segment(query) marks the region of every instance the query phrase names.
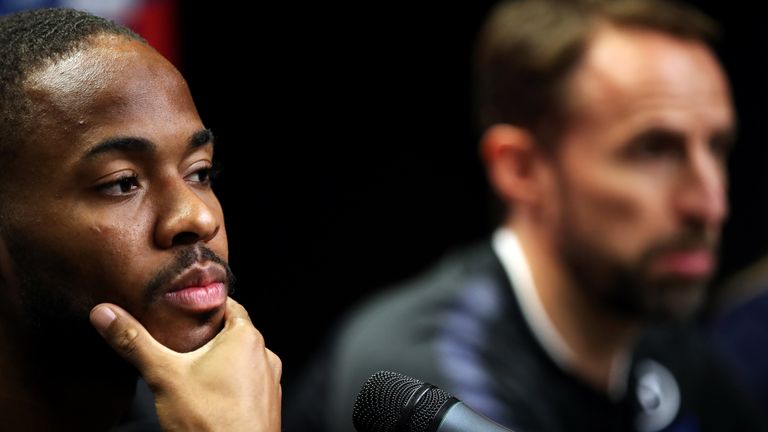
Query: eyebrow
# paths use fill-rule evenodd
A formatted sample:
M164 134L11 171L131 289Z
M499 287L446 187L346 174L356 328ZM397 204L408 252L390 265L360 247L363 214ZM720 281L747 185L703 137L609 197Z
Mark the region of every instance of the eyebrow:
M198 148L208 144L214 145L214 138L213 134L210 129L203 129L194 133L189 140L187 148L190 150Z
M92 159L100 155L113 152L134 153L153 153L157 151L157 145L151 141L145 138L128 136L111 138L105 140L88 149L83 157L84 160ZM202 129L192 134L187 143L187 150L192 150L209 144L214 145L214 138L212 132L208 129Z

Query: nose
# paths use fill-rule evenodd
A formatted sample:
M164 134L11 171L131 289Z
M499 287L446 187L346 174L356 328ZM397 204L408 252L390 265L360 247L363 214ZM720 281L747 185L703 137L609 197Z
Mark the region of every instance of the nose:
M678 196L678 209L684 221L718 230L727 216L728 208L726 193L726 171L724 161L710 150L709 145L703 145L689 155L687 172Z
M182 179L174 179L171 186L161 195L157 206L159 210L155 232L155 241L158 246L165 249L180 245L194 244L198 242L207 242L214 238L220 229L220 222L216 208L218 202L211 192L210 197L203 193L195 190Z

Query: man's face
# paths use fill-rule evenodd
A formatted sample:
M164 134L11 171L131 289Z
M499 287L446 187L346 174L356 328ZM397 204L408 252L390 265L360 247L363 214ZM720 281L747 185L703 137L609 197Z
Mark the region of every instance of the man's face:
M563 261L578 285L611 311L644 319L658 317L674 318L687 316L700 303L706 282L714 270L720 229L727 212L725 156L733 136L734 116L725 77L712 54L704 45L642 30L606 28L597 33L570 82L571 120L553 160L555 187L550 204L556 215L553 230Z
M221 328L230 278L227 261L227 243L222 210L208 182L214 153L211 135L202 125L184 80L175 69L153 50L139 43L118 37L102 36L94 39L87 47L32 74L24 84L40 126L30 135L7 176L2 235L15 266L24 312L43 325L73 317L86 320L90 308L100 302L114 302L138 318L161 343L180 352L195 349L211 339Z

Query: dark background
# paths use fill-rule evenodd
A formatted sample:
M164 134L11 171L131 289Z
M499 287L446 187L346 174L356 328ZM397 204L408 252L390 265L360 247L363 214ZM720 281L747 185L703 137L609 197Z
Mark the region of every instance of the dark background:
M285 379L291 380L336 321L353 305L377 290L416 274L453 247L482 239L493 229L488 191L476 147L478 136L473 126L471 91L471 51L475 34L492 1L449 5L445 2L379 2L350 5L318 5L250 6L251 13L232 9L232 3L181 2L182 68L204 121L217 135L217 156L224 168L216 188L225 209L232 266L239 279L236 297L247 306L256 325L264 333L269 346L284 359ZM740 118L739 142L731 157L731 218L726 226L721 279L759 256L768 246L768 230L763 222L768 216L768 156L765 144L766 41L762 16L739 2L692 1L722 23L726 34L719 52L731 77Z

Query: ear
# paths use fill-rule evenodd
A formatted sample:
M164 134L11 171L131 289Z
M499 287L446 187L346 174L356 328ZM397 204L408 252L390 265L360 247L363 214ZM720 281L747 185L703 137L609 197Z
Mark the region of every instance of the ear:
M498 124L489 128L485 133L481 141L481 150L490 182L497 194L507 207L529 204L534 204L541 199L542 187L542 170L545 159L544 155L531 134L526 129L506 124Z

